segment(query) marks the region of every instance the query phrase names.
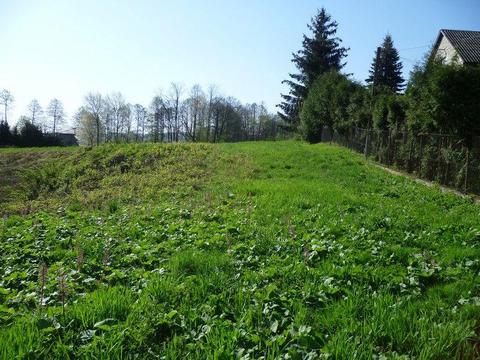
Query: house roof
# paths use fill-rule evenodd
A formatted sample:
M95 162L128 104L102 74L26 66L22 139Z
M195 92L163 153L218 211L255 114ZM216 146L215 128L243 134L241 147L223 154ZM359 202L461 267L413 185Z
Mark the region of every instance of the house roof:
M438 48L442 36L446 37L455 49L462 60L466 63L480 63L480 31L451 30L445 29L441 29L435 47Z

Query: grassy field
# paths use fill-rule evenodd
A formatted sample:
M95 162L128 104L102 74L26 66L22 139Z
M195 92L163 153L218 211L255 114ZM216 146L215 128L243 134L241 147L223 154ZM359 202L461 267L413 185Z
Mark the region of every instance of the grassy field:
M341 147L290 142L218 144L214 145L108 145L90 149L0 152L0 215L0 358L171 359L451 359L474 359L480 357L480 207L469 201L385 172L366 163L361 156Z

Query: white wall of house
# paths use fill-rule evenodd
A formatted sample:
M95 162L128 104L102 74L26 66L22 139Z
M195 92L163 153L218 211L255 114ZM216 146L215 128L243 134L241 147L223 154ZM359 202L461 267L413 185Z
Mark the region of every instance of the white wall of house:
M460 57L455 49L450 42L443 34L439 45L436 51L436 53L435 57L439 59L441 59L446 63L453 63L453 62L457 64L463 65L463 61Z

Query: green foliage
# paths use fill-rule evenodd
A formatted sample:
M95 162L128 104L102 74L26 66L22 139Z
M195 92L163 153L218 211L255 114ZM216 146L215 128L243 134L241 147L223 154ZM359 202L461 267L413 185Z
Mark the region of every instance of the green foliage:
M22 200L29 213L11 215L24 208L14 199L7 200L0 222L0 358L86 358L145 358L161 357L170 359L291 358L377 358L477 358L480 311L479 207L469 201L388 173L367 164L362 157L341 147L290 142L259 142L215 145L108 145L89 150L77 148L57 159L59 170L54 191L41 190L36 200ZM16 157L42 156L36 167L48 166L49 158L44 153L16 152ZM58 283L59 274L65 274L66 301L64 317ZM1 163L2 170L12 163Z
M0 121L0 147L5 146L18 146L22 147L41 146L60 146L62 145L60 140L54 136L43 134L40 128L32 123L28 118L27 118L20 121L18 125L12 131L9 126L8 122L4 121Z
M480 110L480 66L467 66L449 65L434 61L428 61L422 66L417 67L412 74L406 93L409 104L407 112L409 129L414 131L439 132L457 135L470 142L473 136L480 136L480 123L477 118Z
M61 179L59 179L61 171L60 165L54 162L50 162L40 167L27 168L22 173L23 192L27 194L27 198L31 200L37 198L40 193L48 193L57 190L61 185Z
M366 88L357 85L355 92L351 95L349 103L347 109L347 117L348 121L344 126L356 126L362 128L367 128L371 123L372 113L370 103L371 105L371 95L370 91Z
M372 114L373 124L373 128L378 130L399 129L403 128L403 126L405 119L405 103L404 96L393 93L389 89L384 89L375 96Z
M303 105L301 113L301 129L306 140L312 143L320 142L322 134L323 127L341 129L343 123L348 116L348 107L350 103L350 99L360 86L350 80L345 76L335 71L331 71L317 78L312 86L308 96Z
M105 208L112 212L116 211L123 201L140 201L145 198L154 199L161 195L171 194L176 187L183 186L188 190L175 196L185 197L194 192L201 185L210 170L206 162L213 149L211 145L172 144L163 146L159 144L109 145L92 148L80 148L75 150L57 151L40 153L36 152L25 155L21 152L5 152L0 161L5 158L4 167L6 173L13 172L4 196L13 200L0 209L0 214L7 211L24 212L40 203L45 207L46 201L52 207L62 205L67 198L73 203L95 208ZM35 200L31 203L25 202L25 199ZM17 167L17 162L27 162ZM63 162L59 162L57 157L62 157Z
M13 140L13 136L10 129L9 125L7 121L1 120L0 123L0 146L4 146L12 144Z
M469 148L473 148L476 137L480 136L480 123L476 115L480 112L480 66L471 66L449 65L430 59L425 60L424 64L416 67L411 76L405 95L396 93L403 87L403 80L401 76L401 64L391 38L387 36L382 47L378 51L377 61L367 82L371 83L370 87L365 88L351 81L345 76L335 71L321 74L313 84L304 88L308 95L302 99L300 118L301 122L300 131L305 139L310 142L320 142L322 135L322 131L325 127L336 130L340 134L345 133L353 126L377 130L408 131L414 135L421 133L438 133L458 136Z
M346 55L348 49L341 46L341 39L336 36L337 28L338 24L332 20L330 16L323 7L312 20L308 27L312 34L312 38L304 35L303 42L303 48L293 55L292 61L300 72L289 76L293 79L282 82L290 86L290 91L288 95L281 95L284 101L278 105L282 112L280 115L285 122L290 126L291 130L296 130L299 124L299 114L301 107L314 83L319 76L330 71L340 71L345 64L342 62Z
M369 78L365 80L369 85L384 87L390 90L391 92L396 93L400 91L404 88L404 80L402 77L402 70L403 66L400 60L400 57L396 48L394 47L392 38L388 33L384 39L382 46L377 48L375 57L372 64Z

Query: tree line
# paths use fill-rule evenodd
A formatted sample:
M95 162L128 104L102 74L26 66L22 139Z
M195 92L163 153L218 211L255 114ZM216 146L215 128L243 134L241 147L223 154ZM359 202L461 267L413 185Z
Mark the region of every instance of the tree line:
M428 52L420 63L416 65L407 83L402 76L403 66L391 35L387 33L382 44L376 49L369 76L364 85L342 72L349 49L342 46L342 40L336 36L338 25L323 7L312 20L309 28L312 32L311 36L304 35L303 48L292 56L298 72L285 81L290 89L289 93L282 95L279 114L290 131L298 133L311 143L321 141L323 129L328 128L343 134L354 126L377 131L399 131L415 133L438 133L458 136L471 145L473 137L480 136L480 100L480 66L466 66L445 63Z
M19 146L23 147L34 146L60 146L62 143L56 135L58 134L58 127L65 123L66 116L62 102L55 98L50 101L45 112L37 100L33 99L27 107L27 113L19 118L16 125L12 127L9 124L8 113L14 102L14 98L10 91L4 89L0 91L0 105L2 108L2 112L0 120L0 146Z
M243 104L235 98L221 95L215 86L210 86L205 92L200 85L193 85L188 91L180 83L171 83L167 92L155 95L148 106L129 103L120 92L105 95L98 93L88 93L85 97L82 106L72 115L77 137L82 144L92 146L107 142L176 142L180 141L201 142L218 142L264 140L273 140L284 133L277 115L269 113L263 103ZM0 146L40 146L57 145L56 136L59 126L65 123L66 116L62 102L57 99L52 99L45 112L37 100L33 99L27 108L27 114L21 117L15 127L10 128L7 116L14 99L10 91L4 90L0 94L0 103L3 107L3 118L0 122Z
M172 83L166 93L160 93L153 97L148 106L127 103L121 92L105 95L98 93L90 93L85 97L83 105L74 116L79 138L84 144L95 145L105 142L128 142L132 141L141 142L145 141L158 142L176 142L181 141L202 142L241 141L275 139L281 132L278 116L269 113L263 104L243 104L234 98L220 95L214 86L210 86L206 92L199 85L195 85L187 92L180 83Z

